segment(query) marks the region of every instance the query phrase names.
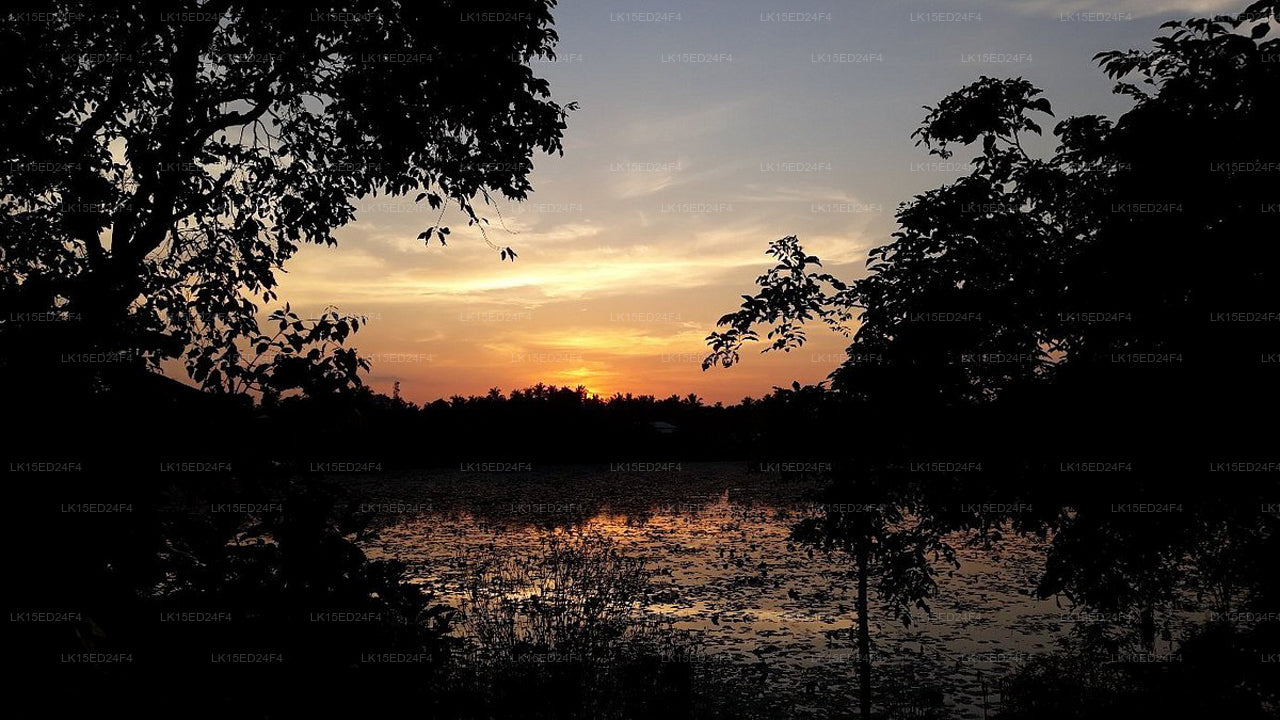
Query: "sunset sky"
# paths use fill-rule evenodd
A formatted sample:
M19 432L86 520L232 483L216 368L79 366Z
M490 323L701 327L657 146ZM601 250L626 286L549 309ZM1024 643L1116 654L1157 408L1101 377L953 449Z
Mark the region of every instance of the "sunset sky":
M768 266L767 242L792 233L836 275L850 280L862 273L867 250L889 241L898 204L961 175L972 153L959 152L949 165L925 154L910 137L929 104L982 75L1026 78L1044 90L1057 115L1122 112L1126 106L1090 58L1098 51L1147 46L1163 20L1198 13L1240 11L1247 3L1210 0L999 0L934 3L888 1L791 3L761 0L644 2L566 0L556 10L559 62L538 64L559 102L579 101L581 109L570 116L563 157L536 157L529 201L501 205L502 223L490 208L490 241L517 250L518 260L507 263L456 215L448 248L414 239L435 217L411 198L365 198L356 222L339 231L338 248L306 247L287 268L280 295L310 315L328 304L371 318L353 344L376 361L368 383L387 394L398 378L404 398L417 402L543 383L584 385L595 393L697 394L713 402L766 394L773 385L819 381L839 363L846 340L815 326L809 345L789 355L748 353L738 368L701 371L706 336ZM1044 153L1052 140L1032 145Z

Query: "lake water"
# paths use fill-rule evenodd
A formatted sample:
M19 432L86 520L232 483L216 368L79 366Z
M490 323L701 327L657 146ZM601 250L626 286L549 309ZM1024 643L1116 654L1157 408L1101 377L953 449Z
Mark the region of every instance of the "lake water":
M787 540L791 524L811 510L814 486L747 471L744 463L687 463L654 472L612 472L606 467L568 467L504 473L442 472L355 479L343 483L362 501L385 514L387 524L379 538L364 544L371 557L392 557L408 563L415 580L432 588L447 603L461 606L465 584L483 560L530 555L548 532L595 531L612 538L626 555L645 559L657 574L646 610L698 635L709 656L742 666L756 692L785 700L797 717L828 717L832 707L853 708L856 684L852 567L843 556L812 552ZM995 550L965 546L956 538L961 568L941 567L932 617L921 615L909 629L873 604L871 622L876 668L875 687L940 687L952 717L982 718L984 701L993 710L998 699L994 682L1030 655L1048 652L1077 619L1055 601L1031 596L1042 565L1042 546L1037 539L1009 537Z

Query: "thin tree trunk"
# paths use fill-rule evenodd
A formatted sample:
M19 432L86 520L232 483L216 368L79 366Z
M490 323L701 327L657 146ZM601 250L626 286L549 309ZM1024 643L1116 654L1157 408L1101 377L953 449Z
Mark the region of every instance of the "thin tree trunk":
M857 595L859 674L859 691L860 713L862 720L871 720L871 664L868 605L868 590L869 558L866 548L860 548L857 553Z
M1142 608L1140 619L1140 630L1141 642L1144 652L1151 653L1154 651L1155 638L1155 627L1154 614L1153 609L1149 606Z

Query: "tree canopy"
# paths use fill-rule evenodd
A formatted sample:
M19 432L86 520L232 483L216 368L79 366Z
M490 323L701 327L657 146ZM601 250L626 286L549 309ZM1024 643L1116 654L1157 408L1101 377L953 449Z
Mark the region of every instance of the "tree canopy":
M1233 607L1272 608L1274 581L1254 561L1276 550L1276 516L1264 509L1278 488L1275 472L1259 473L1270 427L1256 412L1278 401L1280 262L1275 241L1280 195L1280 156L1270 139L1280 122L1280 40L1274 27L1277 2L1266 0L1237 15L1166 23L1150 49L1099 53L1095 59L1133 106L1115 120L1095 115L1067 117L1052 127L1059 146L1044 158L1029 153L1022 142L1054 114L1040 90L1023 78L981 78L930 106L915 139L930 153L946 159L966 147L977 151L970 174L901 205L892 242L870 251L866 276L847 282L825 272L792 235L769 246L778 265L757 279L760 290L719 321L704 368L738 363L741 348L765 335L769 351L789 351L805 343L804 325L818 321L853 336L844 362L830 374L831 386L857 425L851 473L835 480L860 499L871 486L939 532L971 528L985 534L1010 519L1018 530L1055 533L1038 593L1107 610L1136 609L1144 646L1153 641L1155 609L1190 591L1210 598L1219 613ZM886 527L828 515L801 528L818 542L852 548L886 534ZM979 472L934 477L918 501L906 463L940 458L978 460ZM1014 513L957 512L958 505L989 500L1019 508ZM1163 511L1125 511L1139 499Z
M377 193L411 194L442 213L418 238L427 242L447 235L443 212L453 204L471 224L484 222L477 204L526 198L534 152L559 153L568 106L552 101L548 84L530 69L531 59L554 57L553 0L517 0L487 4L483 13L448 0L420 3L363 2L314 7L214 0L206 2L38 3L0 28L0 51L8 71L0 81L0 97L8 109L0 121L0 236L3 248L0 298L17 317L54 311L75 322L6 324L6 365L34 372L58 353L117 353L135 365L182 357L192 378L210 388L234 389L249 380L247 344L324 374L353 377L359 363L335 349L302 353L313 341L342 340L359 326L356 318L334 318L318 330L287 314L281 345L258 335L259 304L276 302L277 274L303 243L335 244L334 230L356 219L353 200Z

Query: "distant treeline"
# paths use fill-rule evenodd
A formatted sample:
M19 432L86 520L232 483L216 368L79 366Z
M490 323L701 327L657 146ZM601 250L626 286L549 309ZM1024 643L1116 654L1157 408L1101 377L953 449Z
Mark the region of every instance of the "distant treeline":
M585 388L539 384L505 393L494 387L486 395L454 396L421 406L363 388L355 393L322 397L267 398L255 410L255 422L264 425L264 436L287 441L277 448L299 448L298 452L285 451L272 459L289 462L375 464L388 467L459 467L493 462L535 464L665 462L697 460L746 460L765 470L824 459L781 450L799 445L789 440L818 431L819 409L794 390L781 388L760 399L746 398L734 405L708 404L696 395L660 397L619 393L607 398L589 394Z

